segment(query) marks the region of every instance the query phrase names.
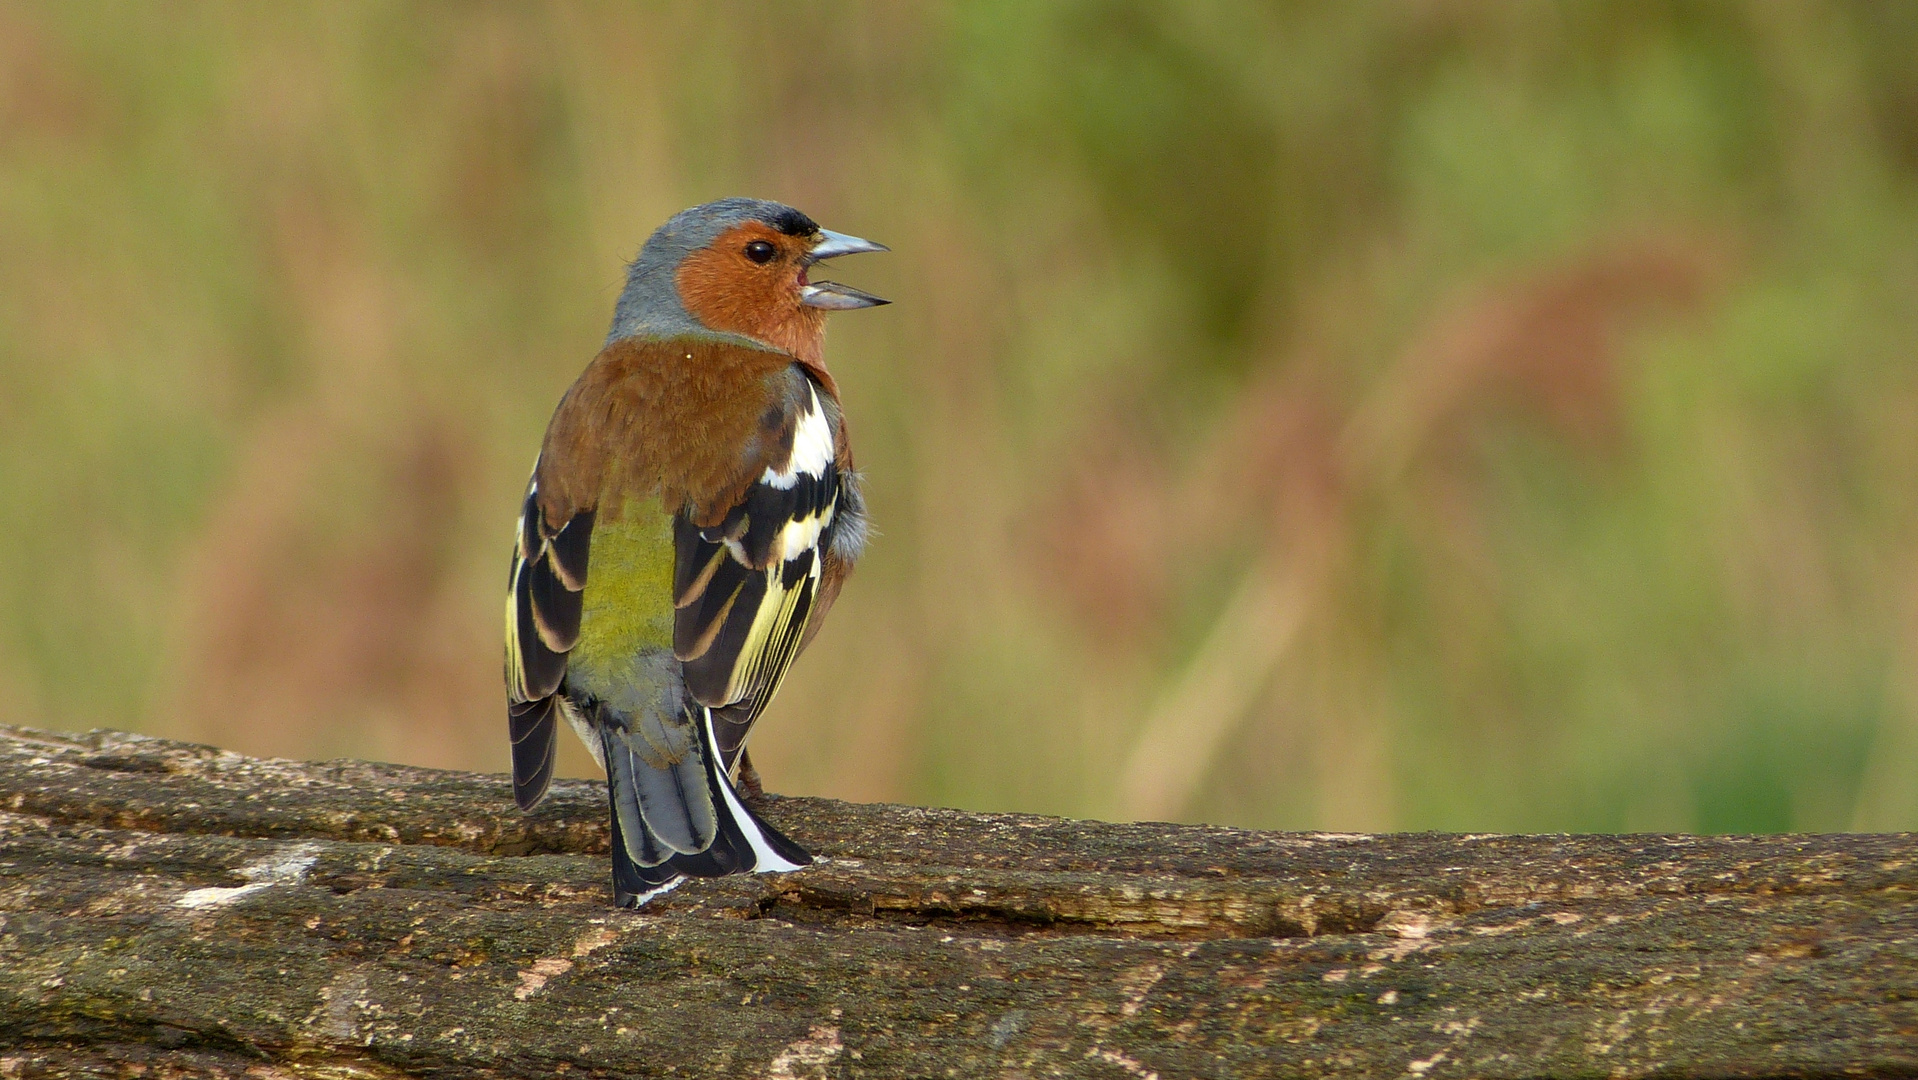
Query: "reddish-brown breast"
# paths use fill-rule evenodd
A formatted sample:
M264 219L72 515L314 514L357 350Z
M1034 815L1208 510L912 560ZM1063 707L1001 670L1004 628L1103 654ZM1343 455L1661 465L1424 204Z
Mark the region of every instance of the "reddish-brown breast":
M738 345L680 340L652 341L625 339L608 345L567 392L550 424L542 450L538 476L540 502L549 523L557 528L579 511L596 505L602 522L618 517L623 499L657 493L669 513L688 506L701 524L714 524L788 445L794 357Z

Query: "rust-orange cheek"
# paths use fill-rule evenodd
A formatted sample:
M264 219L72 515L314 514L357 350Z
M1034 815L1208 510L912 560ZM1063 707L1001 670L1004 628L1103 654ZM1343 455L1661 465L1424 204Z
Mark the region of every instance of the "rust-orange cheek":
M823 319L819 313L798 304L798 291L805 275L792 269L798 255L796 239L756 225L745 225L724 233L709 246L688 256L674 275L680 298L687 311L711 330L746 335L804 359L815 360L823 347ZM783 257L763 266L749 262L741 253L749 242L763 239L776 245Z

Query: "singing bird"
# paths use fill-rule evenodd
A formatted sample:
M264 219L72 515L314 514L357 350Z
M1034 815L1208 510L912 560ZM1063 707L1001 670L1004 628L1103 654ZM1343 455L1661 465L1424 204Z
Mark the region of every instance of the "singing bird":
M564 718L607 772L615 904L632 908L689 877L795 870L812 857L746 807L740 793L758 791L745 741L797 654L812 640L864 545L869 531L834 380L822 360L825 313L887 303L852 287L808 278L816 263L842 255L889 250L883 245L820 228L796 208L736 197L684 210L655 231L631 265L605 345L564 396L549 424L523 500L505 614L506 674L515 799L529 810L546 794L553 773L558 719Z

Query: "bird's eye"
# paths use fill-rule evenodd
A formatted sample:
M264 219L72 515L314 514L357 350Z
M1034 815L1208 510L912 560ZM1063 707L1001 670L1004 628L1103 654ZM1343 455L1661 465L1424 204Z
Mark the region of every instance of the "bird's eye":
M747 244L744 249L746 256L755 263L763 264L772 260L776 253L775 247L769 242L762 240L756 240Z

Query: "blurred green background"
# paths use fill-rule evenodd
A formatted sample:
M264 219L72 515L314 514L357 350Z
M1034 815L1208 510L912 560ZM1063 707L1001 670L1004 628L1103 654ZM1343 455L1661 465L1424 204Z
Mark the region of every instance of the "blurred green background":
M546 417L602 339L626 260L670 212L724 194L769 196L894 248L836 273L897 303L836 320L829 340L880 535L753 743L774 790L1046 812L1339 830L1759 830L1918 829L1918 3L1037 3L1033 4L37 4L0 6L0 532L0 720L56 728L125 727L262 753L505 768L498 622L512 519ZM568 739L566 769L593 770Z

